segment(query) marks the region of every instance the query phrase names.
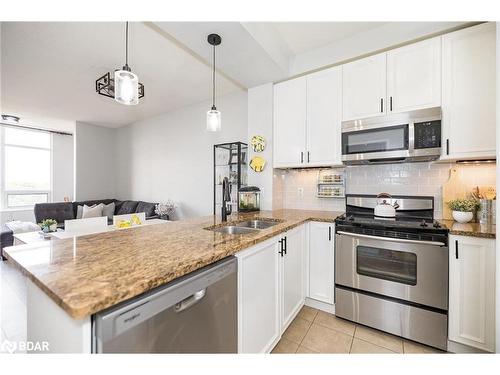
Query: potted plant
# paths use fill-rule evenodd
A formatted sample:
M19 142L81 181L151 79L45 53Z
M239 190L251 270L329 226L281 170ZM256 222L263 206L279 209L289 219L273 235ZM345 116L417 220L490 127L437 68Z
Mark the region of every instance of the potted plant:
M452 210L452 215L455 221L462 223L467 223L473 219L473 213L478 205L477 201L468 199L456 199L451 201L447 202L448 207Z
M57 231L57 221L53 219L45 219L39 224L41 228L44 233L53 232Z

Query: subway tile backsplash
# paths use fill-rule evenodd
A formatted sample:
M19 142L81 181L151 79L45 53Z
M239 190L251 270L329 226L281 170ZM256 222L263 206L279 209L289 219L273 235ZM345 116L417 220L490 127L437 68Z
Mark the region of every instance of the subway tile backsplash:
M455 165L459 170L462 182L471 190L474 186L489 185L496 185L495 165L457 165L449 163L415 163L360 166L353 166L345 167L346 181L346 192L353 194L376 194L383 192L395 195L426 195L435 197L435 218L442 218L442 185L448 180L450 168ZM317 170L311 169L309 170L274 170L273 191L273 202L275 208L307 209L316 210L341 211L345 210L345 200L340 198L316 198Z

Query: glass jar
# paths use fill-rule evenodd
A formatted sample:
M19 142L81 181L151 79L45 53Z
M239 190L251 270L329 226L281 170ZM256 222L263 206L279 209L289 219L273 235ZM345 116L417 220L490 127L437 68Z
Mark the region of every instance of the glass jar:
M241 212L260 211L260 188L253 186L245 187L240 188L239 193L238 191L239 197L239 211Z

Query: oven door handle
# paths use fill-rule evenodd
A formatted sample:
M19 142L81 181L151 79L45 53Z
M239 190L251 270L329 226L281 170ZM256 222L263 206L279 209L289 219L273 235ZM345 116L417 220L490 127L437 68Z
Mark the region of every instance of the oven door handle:
M437 246L445 246L445 243L436 241L421 241L417 240L399 239L395 238L381 237L369 235L359 234L341 231L338 231L337 234L349 236L359 238L363 238L384 241L395 242L406 243L421 244Z

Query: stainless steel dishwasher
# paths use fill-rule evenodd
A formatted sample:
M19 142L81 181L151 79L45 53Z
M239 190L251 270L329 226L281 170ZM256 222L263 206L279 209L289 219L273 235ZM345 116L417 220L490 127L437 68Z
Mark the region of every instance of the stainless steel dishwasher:
M234 256L219 262L201 269L143 295L97 314L93 315L93 353L237 353L237 262Z

